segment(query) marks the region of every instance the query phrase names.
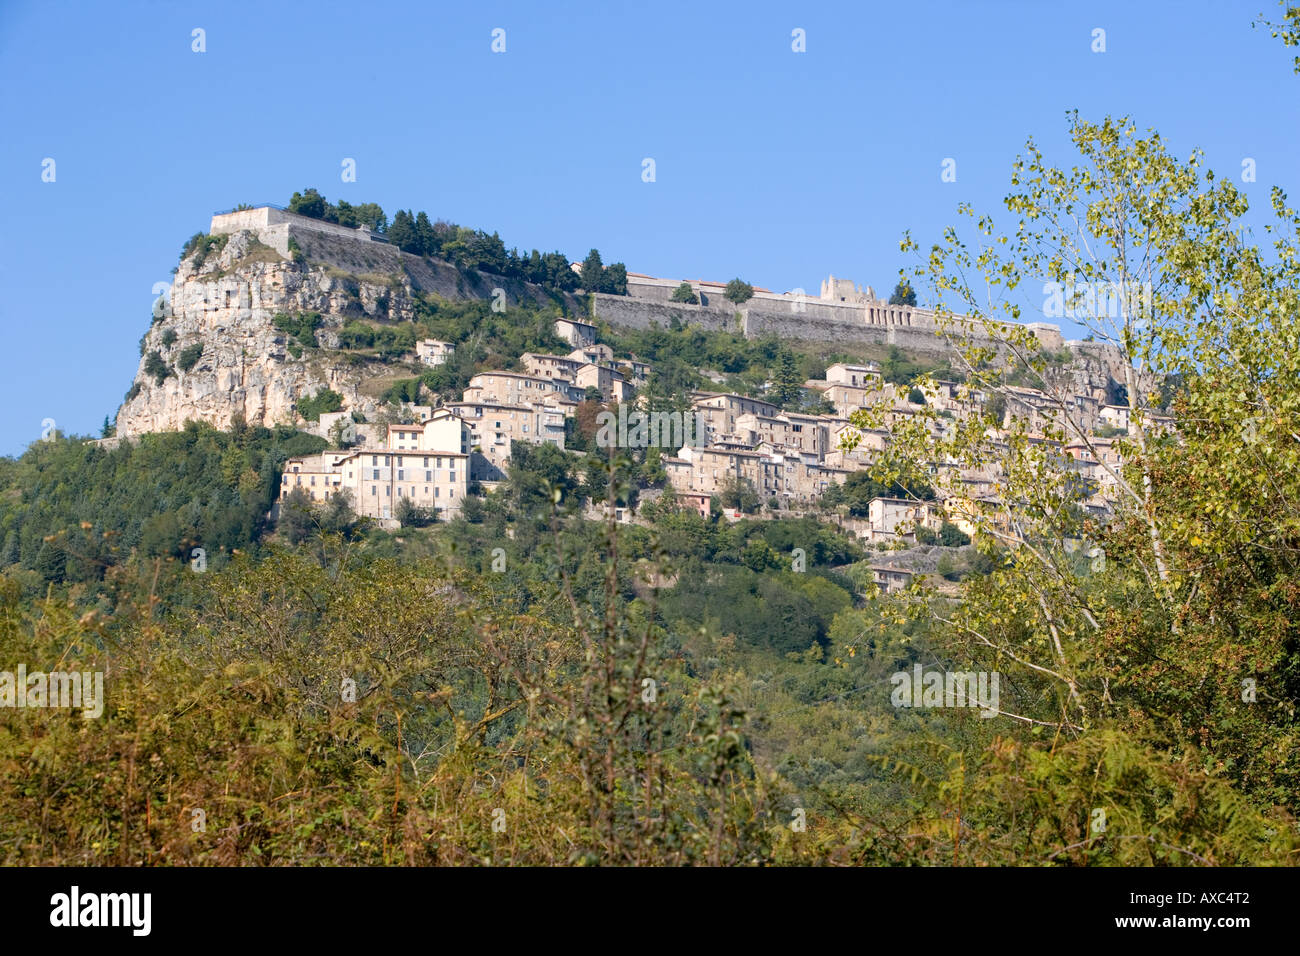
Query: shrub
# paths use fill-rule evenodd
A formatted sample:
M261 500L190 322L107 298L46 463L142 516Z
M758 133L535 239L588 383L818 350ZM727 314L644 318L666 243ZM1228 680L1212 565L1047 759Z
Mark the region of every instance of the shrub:
M313 397L299 399L296 405L298 412L305 419L312 421L318 421L322 413L339 411L342 407L343 398L341 394L330 389L326 388L319 391Z
M394 517L402 527L424 527L434 523L436 519L435 514L432 509L415 505L410 498L404 497L399 500L394 509Z
M195 268L200 268L204 263L208 255L214 252L221 252L228 240L228 236L224 235L215 236L201 233L194 234L185 244L180 257L182 261L193 254Z
M687 282L683 281L675 290L672 295L671 301L676 303L693 304L698 304L699 300L691 285Z
M375 337L374 331L370 326L357 322L348 322L338 333L338 340L340 348L347 349L357 349L368 348L373 345Z
M384 401L392 404L417 403L420 384L420 379L416 378L397 380L382 397Z
M947 547L963 547L970 544L970 537L954 524L944 520L938 535L939 543Z
M203 343L197 343L182 350L177 360L177 367L186 372L192 369L202 355L204 348Z
M740 305L752 298L753 294L753 289L751 285L738 278L729 281L724 292L724 297L735 304Z
M168 348L175 343L178 337L176 332L172 329L169 328L164 331L160 337L160 341L163 348Z
M293 314L283 313L276 313L272 320L274 327L291 338L295 339L302 345L308 347L316 347L315 331L323 325L323 320L319 312L306 311Z
M159 351L155 350L150 352L144 364L145 373L154 377L156 384L160 385L168 376L172 374L172 370L162 358Z

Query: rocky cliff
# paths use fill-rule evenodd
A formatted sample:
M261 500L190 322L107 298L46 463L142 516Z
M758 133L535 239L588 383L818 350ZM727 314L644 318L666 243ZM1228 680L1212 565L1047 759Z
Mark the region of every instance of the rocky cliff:
M522 282L460 271L450 264L407 255L386 244L357 242L307 231L295 236L303 254L297 262L261 243L253 232L241 231L224 238L223 248L197 249L179 263L167 303L160 306L141 344L141 363L117 419L118 436L181 429L187 420L200 420L225 430L241 415L252 426L295 422L294 403L327 387L342 394L348 406L365 412L377 403L362 391L364 383L393 370L379 363L357 362L354 355L335 351L338 329L353 319L400 321L414 317L416 292L432 292L451 299L490 298L494 287L505 288L507 301L550 301L541 289ZM290 338L272 323L276 313L319 312L324 322L316 337L321 347L293 357ZM188 370L181 367L181 355L202 345L201 356ZM149 360L157 351L163 366Z

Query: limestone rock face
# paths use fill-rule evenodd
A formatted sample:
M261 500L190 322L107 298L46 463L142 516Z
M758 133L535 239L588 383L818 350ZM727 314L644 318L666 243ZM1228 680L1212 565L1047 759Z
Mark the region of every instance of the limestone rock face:
M195 250L178 265L168 303L160 304L142 342L141 363L117 419L117 436L127 437L149 432L179 430L191 419L225 430L240 416L250 425L295 424L294 402L328 388L343 394L345 406L371 417L380 404L360 389L365 382L393 373L418 375L415 364L402 371L376 363L354 361L355 355L338 351L338 330L351 320L408 321L415 317L416 293L435 293L447 299L490 299L503 291L505 302L553 302L542 289L521 281L462 271L449 263L408 255L385 243L357 241L305 229L290 232L302 251L301 261L294 261L259 240L255 231L238 231L217 239L226 243L205 253ZM324 322L316 334L317 347L293 357L290 338L272 323L276 313L319 312ZM179 358L186 349L202 344L202 355L189 370L180 369ZM166 367L162 381L146 369L155 350ZM565 304L576 309L576 298Z
M415 311L410 283L399 274L356 276L325 265L292 262L257 241L251 232L233 234L219 253L210 253L202 263L195 254L182 261L173 283L169 303L155 311L155 321L145 335L141 360L131 392L117 415L117 434L124 437L148 432L178 430L189 420L200 420L224 430L240 415L252 426L295 422L294 402L327 387L341 393L350 407L363 409L376 404L358 391L364 374L343 355L315 349L296 359L289 352L290 339L271 321L277 312L319 311L325 321L316 338L324 348L337 347L337 329L352 318L410 319ZM148 356L156 350L170 372L161 381L145 370ZM178 358L188 347L202 344L201 358L187 371L179 368Z

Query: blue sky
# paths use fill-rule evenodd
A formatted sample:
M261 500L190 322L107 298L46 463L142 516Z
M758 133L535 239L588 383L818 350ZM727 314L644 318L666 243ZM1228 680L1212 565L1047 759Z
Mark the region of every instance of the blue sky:
M168 280L184 239L208 226L212 212L243 202L285 202L293 191L313 184L332 200L373 201L499 232L507 245L583 256L592 246L636 272L724 280L736 275L770 289L816 288L828 272L888 290L901 266L898 238L908 228L924 243L938 237L962 200L997 213L1012 162L1030 133L1062 165L1074 161L1065 144L1065 110L1077 107L1085 118L1130 113L1142 127L1156 127L1180 155L1199 145L1213 168L1238 180L1243 156L1257 160L1258 182L1241 186L1261 211L1272 183L1300 193L1300 83L1286 48L1250 23L1272 0L1191 0L1073 4L1024 0L890 3L442 3L134 2L86 4L0 0L0 283L0 408L0 454L19 454L51 417L62 431L96 435L131 383L157 282ZM957 183L940 182L945 157L957 159ZM356 159L357 182L340 182L342 159ZM807 53L790 50L794 28L806 30ZM506 53L493 54L491 31L506 30ZM191 51L193 28L206 31L206 53ZM56 182L41 182L42 160L55 159ZM645 156L656 160L656 183L640 178ZM1096 27L1106 30L1106 53L1090 51Z

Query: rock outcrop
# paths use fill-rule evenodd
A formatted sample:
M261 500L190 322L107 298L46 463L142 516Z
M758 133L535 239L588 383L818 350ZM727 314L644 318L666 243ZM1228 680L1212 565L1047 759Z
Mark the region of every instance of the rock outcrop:
M351 320L403 321L415 317L416 293L431 292L453 299L491 298L495 287L505 289L507 302L550 301L541 289L523 282L461 271L448 263L407 255L384 243L362 243L306 230L294 236L303 254L297 262L261 242L254 231L242 230L225 237L224 248L193 252L178 265L168 301L156 308L154 321L142 340L140 367L117 417L118 437L181 429L187 420L199 420L225 430L240 416L250 425L294 424L296 402L327 387L342 394L348 407L365 412L378 404L361 390L366 381L394 370L377 362L357 361L354 353L336 352L339 329ZM273 322L275 314L317 311L324 321L316 337L319 348L300 350ZM181 368L181 355L201 345L201 355L189 369ZM156 351L163 366L149 360Z

